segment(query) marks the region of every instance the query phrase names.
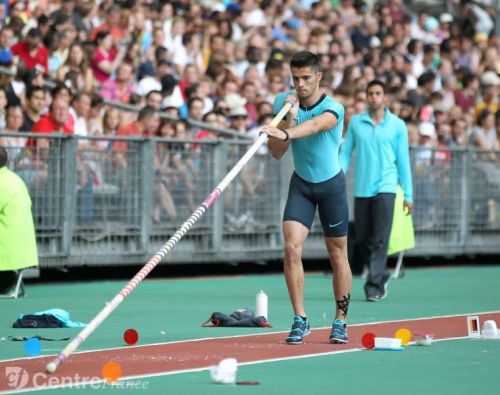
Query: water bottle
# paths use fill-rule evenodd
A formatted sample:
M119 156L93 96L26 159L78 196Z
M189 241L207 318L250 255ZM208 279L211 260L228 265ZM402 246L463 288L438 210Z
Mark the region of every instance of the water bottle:
M256 296L256 315L259 316L264 316L267 321L268 317L268 298L266 294L265 294L263 290L260 290Z

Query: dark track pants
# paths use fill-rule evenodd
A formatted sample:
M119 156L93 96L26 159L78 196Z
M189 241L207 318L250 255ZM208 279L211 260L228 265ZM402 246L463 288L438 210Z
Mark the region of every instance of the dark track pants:
M364 287L365 292L367 296L384 293L384 284L389 280L390 276L387 266L387 253L393 218L394 208L395 194L389 193L381 193L373 197L367 198L356 198L354 212L355 220L356 240L354 257L360 261L355 263L362 267L367 266L369 269L368 277Z

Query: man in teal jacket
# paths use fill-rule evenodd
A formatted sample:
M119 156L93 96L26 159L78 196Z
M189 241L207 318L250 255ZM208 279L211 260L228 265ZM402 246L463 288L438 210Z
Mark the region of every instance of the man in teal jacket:
M408 132L404 121L389 111L385 106L385 84L378 80L373 80L367 86L368 111L351 117L346 136L340 152L340 162L343 172L347 172L352 152L356 150L355 176L355 207L354 212L356 236L355 252L354 256L361 261L359 266L369 268L369 274L364 287L367 301L379 301L387 296L387 284L390 278L387 268L387 251L393 218L395 197L398 184L402 186L404 194L404 205L409 216L413 208L412 181L408 141Z
M0 276L4 280L9 278L16 279L11 275L16 270L38 265L38 260L35 233L31 209L31 200L26 186L20 177L6 167L7 161L7 152L4 147L0 147ZM2 292L8 290L10 284L0 284L3 289Z

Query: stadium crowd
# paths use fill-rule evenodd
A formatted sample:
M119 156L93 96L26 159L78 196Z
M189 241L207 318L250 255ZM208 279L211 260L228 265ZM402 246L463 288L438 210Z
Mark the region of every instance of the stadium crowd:
M346 107L345 130L351 116L366 109L366 83L375 78L385 81L389 95L388 107L408 123L410 144L417 147L470 146L493 150L500 150L500 113L498 107L500 60L500 42L494 31L494 1L451 0L438 14L409 9L403 0L370 1L348 0L242 0L233 2L221 0L125 0L119 1L57 0L17 1L1 0L0 10L0 132L18 133L20 137L0 136L0 145L18 149L18 168L29 185L42 183L47 176L43 155L22 158L23 147L49 147L47 139L24 139L22 133L28 131L40 133L57 132L82 136L154 136L185 139L225 138L223 133L190 125L189 120L201 121L219 128L230 128L251 136L257 135L260 126L271 120L274 95L291 87L288 61L294 52L307 49L320 55L323 71L322 88ZM159 150L154 164L158 173L167 168L182 178L186 190L192 190L197 170L182 156L168 156ZM155 186L161 205L171 219L176 217L168 180ZM126 143L81 140L99 152L125 150ZM434 151L432 158L424 149L416 160L417 164L450 160L448 151ZM110 101L137 106L137 112L110 105ZM486 162L497 162L500 155L491 151L482 157ZM115 168L126 167L126 156L116 156ZM181 151L196 151L200 146L185 144ZM92 182L83 170L81 184ZM176 119L160 117L160 110ZM30 170L23 173L23 159Z

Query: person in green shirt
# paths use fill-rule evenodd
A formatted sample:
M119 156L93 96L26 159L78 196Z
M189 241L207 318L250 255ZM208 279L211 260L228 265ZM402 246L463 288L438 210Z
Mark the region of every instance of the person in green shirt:
M0 145L0 280L0 293L4 293L13 285L12 281L16 279L15 272L17 270L38 265L38 258L36 240L31 207L31 199L27 187L21 178L7 167L8 155L6 149Z

